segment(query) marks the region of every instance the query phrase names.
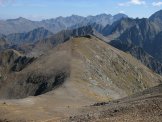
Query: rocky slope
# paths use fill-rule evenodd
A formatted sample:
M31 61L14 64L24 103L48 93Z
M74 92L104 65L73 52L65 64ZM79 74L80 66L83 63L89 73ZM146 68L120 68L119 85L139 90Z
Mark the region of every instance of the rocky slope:
M8 41L4 38L0 38L0 51L7 48L9 46L9 42L6 42Z
M161 16L162 10L160 10L154 13L154 14L149 17L149 20L158 24L160 28L161 27L162 29L162 14Z
M118 50L114 48L97 38L92 36L83 37L73 38L49 51L48 53L43 55L38 58L33 62L22 70L18 72L11 72L8 74L4 74L6 75L5 79L1 80L2 85L0 89L0 94L1 98L22 98L27 97L29 98L17 100L0 100L0 116L1 120L7 119L8 120L22 121L24 120L28 121L33 120L41 121L40 120L51 121L68 117L79 112L77 108L97 102L106 101L112 100L124 97L143 90L150 87L158 85L162 80L161 76L154 73L130 55ZM29 97L27 96L38 96L36 97ZM2 117L2 113L4 113Z
M161 40L161 32L162 30L160 20L161 22L160 15L161 11L159 11L154 14L148 19L145 18L141 19L131 19L129 18L118 21L104 29L103 34L108 37L106 41L113 46L123 51L128 52L138 59L139 60L148 67L154 71L160 74L161 74L162 67L161 60ZM157 21L154 21L158 19L158 23Z
M26 43L34 43L38 41L46 38L52 35L53 35L53 33L47 30L42 27L43 28L38 28L26 33L20 33L10 34L6 36L6 39L10 42L14 44L21 45L19 44Z
M53 36L48 37L50 38L46 38L42 40L40 40L35 43L34 44L31 48L31 49L29 48L27 52L28 52L28 55L32 55L36 56L46 53L46 50L47 52L50 48L51 49L59 44L61 44L65 42L71 38L80 36L84 36L89 35L87 34L93 35L95 31L91 26L84 26L76 29L70 30L65 30L53 35ZM96 33L95 35L97 35Z
M10 72L11 71L20 71L24 68L27 66L25 65L27 65L34 61L34 58L27 57L22 55L22 54L15 50L11 49L7 49L3 51L0 53L0 65L3 70ZM0 71L3 72L2 70Z
M109 36L111 35L113 38L111 39L114 39L120 36L123 32L132 27L136 24L136 21L133 19L129 18L126 18L122 19L113 23L110 27L110 25L108 25L104 28L102 33L103 35L108 37Z
M69 117L69 118L62 119L63 122L80 121L97 122L118 121L123 122L127 121L132 122L140 122L138 121L147 122L160 122L162 118L161 115L162 111L161 106L162 108L162 85L160 85L155 87L154 87L134 95L130 97L125 98L110 102L97 103L89 107L85 107L81 109L78 110L80 111L79 113Z
M20 17L20 18L15 19L11 19L4 21L6 20L0 20L0 26L1 30L0 28L0 33L7 35L8 34L14 33L18 33L27 32L39 27L40 27L39 24L39 23L34 22L24 18Z
M162 56L161 58L162 54L162 30L161 32L157 34L153 41L152 45L152 49L150 53L150 54L158 60L162 62Z
M109 43L109 44L125 52L129 53L134 57L140 61L146 66L155 72L161 75L162 73L162 66L161 62L156 59L152 56L147 53L144 49L131 43L127 42L123 42L120 40L114 40L110 42Z

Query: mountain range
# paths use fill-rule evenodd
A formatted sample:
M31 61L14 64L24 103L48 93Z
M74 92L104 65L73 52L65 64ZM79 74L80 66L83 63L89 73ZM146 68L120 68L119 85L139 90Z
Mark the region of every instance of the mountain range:
M0 21L0 53L0 121L63 121L67 122L76 121L140 121L152 122L161 120L162 76L162 19L162 9L152 15L148 18L136 19L130 18L123 14L118 14L114 16L105 14L94 16L83 17L75 15L68 17L60 17L53 19L38 21L33 21L22 18Z
M151 69L161 74L162 69L161 65L162 61L161 56L162 58L161 51L161 35L160 37L162 30L161 21L162 21L160 16L162 13L162 11L158 11L149 18L137 19L128 18L120 20L112 24L112 25L105 29L103 29L108 31L103 31L103 35L107 37L107 42L113 46L123 51L128 52L138 59L144 64L150 68Z
M159 11L147 18L137 19L130 18L123 14L119 14L112 16L113 15L101 14L96 16L80 17L82 16L73 15L69 17L59 17L55 19L43 20L39 22L34 22L21 18L10 20L6 20L7 22L12 23L17 23L15 28L20 27L17 25L27 25L30 23L36 23L40 26L43 25L39 23L45 23L49 25L49 29L47 26L40 27L31 25L37 29L26 32L20 33L14 33L6 35L2 34L1 33L1 37L12 44L8 48L12 47L12 48L20 50L36 56L37 55L45 52L48 48L56 46L56 45L64 42L72 37L80 36L84 36L90 34L92 34L105 41L115 47L121 50L129 53L136 58L141 61L141 62L152 70L162 75L162 59L161 46L162 48L161 41L161 33L162 29L161 16L162 11ZM60 25L57 33L50 29L51 25ZM29 30L25 28L25 26L24 29ZM13 32L16 32L17 28L16 30Z
M111 15L101 14L102 15L84 17L73 15L69 17L59 17L55 19L44 20L39 23L56 24L62 26L62 27L58 27L61 31L57 33L53 33L53 31L45 26L43 27L39 27L35 29L28 32L7 34L9 35L0 34L2 35L0 36L15 46L8 46L26 52L35 56L44 52L50 47L53 47L67 40L72 37L85 35L92 34L102 39L113 46L119 49L129 53L136 58L141 61L141 62L152 70L160 74L162 73L161 55L161 51L160 36L162 29L160 21L161 18L159 13L162 11L158 11L149 18L137 19L130 18L123 14L118 14L114 16ZM18 24L27 23L29 24L27 20L23 18L20 18L12 20L6 20ZM16 46L20 44L22 46ZM41 24L36 23L40 26ZM31 27L36 27L35 25ZM62 28L63 26L66 28ZM53 26L48 26L51 27Z
M74 29L74 26L77 27L79 26L80 27L84 25L84 26L92 24L98 24L104 27L105 26L108 24L111 24L116 21L122 18L127 18L128 16L124 14L118 14L113 16L109 14L110 15L104 14L100 14L100 15L84 17L80 16L74 15L67 17L59 17L54 19L50 19L39 21L32 21L21 17L16 19L2 20L0 20L0 33L6 35L14 33L22 33L31 31L34 29L41 27L43 27L48 30L52 32L52 33L56 33L63 30L73 27Z

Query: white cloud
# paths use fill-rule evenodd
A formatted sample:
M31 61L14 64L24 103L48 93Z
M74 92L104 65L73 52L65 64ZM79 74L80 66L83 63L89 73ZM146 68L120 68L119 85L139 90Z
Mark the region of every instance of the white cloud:
M119 11L119 13L124 14L125 14L125 11Z
M136 5L145 5L147 3L143 0L131 0L129 1L124 3L120 3L117 5L121 6L125 6Z
M158 7L162 6L162 2L158 1L160 2L153 2L152 5L154 6L158 6Z
M145 4L147 3L143 0L132 0L130 1L132 4L139 5Z
M118 3L118 6L129 6L128 2L124 3Z
M39 15L29 15L24 17L30 20L39 21L44 19L47 18L47 17Z

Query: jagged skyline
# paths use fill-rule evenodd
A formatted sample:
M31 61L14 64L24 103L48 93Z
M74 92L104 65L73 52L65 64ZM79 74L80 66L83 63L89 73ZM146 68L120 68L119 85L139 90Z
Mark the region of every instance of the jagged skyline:
M22 17L33 20L39 20L53 18L60 16L69 16L73 14L82 16L95 15L103 13L110 14L115 15L113 14L122 13L126 14L129 16L134 18L138 17L140 18L144 17L148 17L153 13L161 9L162 9L162 0L120 0L116 1L110 0L99 0L101 1L95 0L82 0L80 1L74 0L27 0L0 0L0 19L10 19L15 18Z

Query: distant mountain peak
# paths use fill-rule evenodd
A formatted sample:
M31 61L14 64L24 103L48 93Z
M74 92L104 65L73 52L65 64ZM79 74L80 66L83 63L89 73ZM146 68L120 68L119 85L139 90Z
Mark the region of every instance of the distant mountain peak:
M22 20L20 19L24 19L26 18L20 17L16 19Z
M149 19L152 21L162 21L162 10L160 10L151 15Z
M124 14L120 13L113 16L114 21L120 20L124 18L128 18L128 16Z
M103 14L99 14L99 16L113 16L111 14L101 13Z
M40 21L35 21L29 20L25 18L21 17L14 19L9 19L5 21L1 21L0 26L0 33L7 35L9 34L18 33L22 33L31 31L35 29L36 28L43 27L52 32L53 33L57 33L60 31L68 29L73 29L76 27L81 27L89 25L97 24L99 29L100 30L107 25L110 25L116 21L121 20L119 19L124 18L127 16L122 14L116 15L114 16L110 14L103 13L98 15L93 16L89 16L85 17L83 16L73 15L65 17L60 16L60 17L55 18L47 19Z
M127 15L122 13L119 13L113 16L114 17L118 17L116 16L125 17L129 17Z
M10 19L6 20L11 22L12 21L31 21L27 19L22 17L18 17L20 18L12 19Z
M71 17L81 17L81 16L73 14L72 13Z
M7 39L8 40L13 43L16 44L29 43L33 43L37 41L48 37L49 36L53 35L54 34L43 27L38 27L40 28L37 28L31 31L23 33L20 33L10 34L6 37Z

